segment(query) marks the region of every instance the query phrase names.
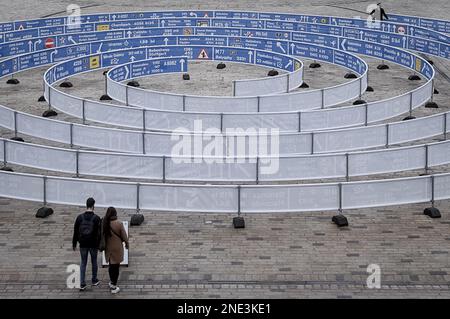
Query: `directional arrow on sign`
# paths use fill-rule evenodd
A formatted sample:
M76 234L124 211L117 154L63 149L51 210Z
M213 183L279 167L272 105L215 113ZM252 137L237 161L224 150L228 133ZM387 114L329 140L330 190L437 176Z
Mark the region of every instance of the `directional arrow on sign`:
M185 60L184 59L180 59L179 62L181 65L181 72L185 72L184 71Z
M165 20L161 20L161 25L164 29L166 22Z
M198 17L196 13L192 12L190 12L190 16L194 17Z
M332 24L337 25L337 21L334 17L332 20Z
M291 66L292 66L292 60L290 60L285 66L286 69Z
M133 33L131 32L133 31L128 31L127 34L129 38L131 38Z
M360 39L363 40L364 38L364 32L362 29L360 32Z
M415 60L413 56L411 56L411 64L410 68L413 69L414 68L414 64Z
M346 51L347 50L345 46L345 44L347 40L348 39L342 39L341 44L342 49Z
M281 43L279 42L277 42L276 45L285 55L286 53L286 52Z
M101 53L102 51L103 42L101 42L99 47L97 51L97 53Z
M253 58L252 60L253 55L253 51L249 51L248 53L249 57L249 62L252 63L253 63Z
M32 52L33 50L33 43L31 40L28 42L29 48L29 52Z
M53 62L54 60L54 54L55 56L58 52L57 48L55 51L54 49L54 51L50 53L50 61Z
M72 36L69 36L68 39L68 41L72 42L73 44L77 44L76 40L75 42Z
M402 38L403 42L403 48L407 48L407 38L405 37Z
M422 71L422 73L424 73L427 66L424 62L423 64Z
M164 38L164 42L167 47L168 44L169 39L168 38Z
M35 52L37 49L37 45L41 44L42 42L42 40L40 39L34 43L34 48Z
M295 48L295 44L293 43L291 43L291 53L293 56Z
M125 79L129 79L128 78L130 72L128 66L124 66L125 70Z
M137 59L133 56L130 57L131 62L133 62Z
M112 18L114 20L116 20L117 16L115 15L113 15Z

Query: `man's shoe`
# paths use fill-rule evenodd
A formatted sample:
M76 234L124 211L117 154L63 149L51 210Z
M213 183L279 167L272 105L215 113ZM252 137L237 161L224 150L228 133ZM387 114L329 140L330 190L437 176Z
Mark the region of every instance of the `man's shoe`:
M112 290L116 288L116 286L111 283L110 281L108 284L110 289Z
M111 293L114 294L116 294L120 292L120 288L117 286L116 285L115 289L111 289Z
M96 279L98 280L92 282L92 286L98 286L100 284L100 280Z
M85 283L84 285L80 285L79 291L85 291L87 286Z

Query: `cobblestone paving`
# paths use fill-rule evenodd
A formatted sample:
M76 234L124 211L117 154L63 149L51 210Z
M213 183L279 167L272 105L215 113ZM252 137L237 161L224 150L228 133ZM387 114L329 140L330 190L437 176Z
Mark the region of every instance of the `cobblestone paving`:
M122 269L120 281L123 291L116 298L361 298L365 297L376 298L450 298L450 200L436 203L443 215L442 219L432 220L422 214L426 204L366 209L344 212L349 219L350 227L340 230L330 221L335 212L288 214L259 214L245 215L247 229L235 231L231 224L232 215L144 212L146 222L140 227L130 229L131 240L130 267ZM82 293L66 288L66 266L79 263L79 253L71 250L72 224L81 208L52 205L56 213L43 221L33 216L40 204L0 198L0 298L109 298L107 269L100 270L101 285ZM189 9L229 9L292 12L349 16L360 15L352 11L326 6L332 4L364 11L368 1L257 1L242 0L225 2L164 0L159 2L116 0L105 2L95 1L75 1L81 6L96 4L99 6L85 9L83 13L113 11ZM215 72L213 63L190 63L192 82L182 82L174 75L141 80L142 86L174 92L226 95L230 92L232 79L264 76L268 69L230 65L221 73ZM43 68L20 74L21 85L13 88L0 83L0 103L19 110L41 115L46 106L35 101L41 94ZM370 81L376 92L363 95L369 101L394 96L418 86L406 80L409 72L395 65L385 72L376 72L377 60L367 59L371 69ZM26 1L8 3L8 9L0 12L0 20L38 17L64 10L72 1ZM434 1L432 6L425 6L419 1L386 1L385 7L397 12L449 19L450 2L442 0ZM343 83L345 70L324 64L322 69L306 70L305 79L313 89ZM102 73L95 72L71 79L75 85L71 93L96 99L103 93ZM438 76L437 85L441 92L435 99L440 106L439 110L419 109L413 112L418 117L449 110L448 83ZM381 289L366 288L368 264L380 264L382 285ZM413 176L422 173L417 171L383 175L375 178ZM55 175L51 172L13 166L16 171ZM68 146L28 137L27 141L62 147ZM120 219L128 220L133 211L120 211ZM449 62L437 61L438 67L448 70ZM80 122L61 113L57 119ZM11 137L11 132L0 129L0 137ZM447 166L434 171L448 171Z

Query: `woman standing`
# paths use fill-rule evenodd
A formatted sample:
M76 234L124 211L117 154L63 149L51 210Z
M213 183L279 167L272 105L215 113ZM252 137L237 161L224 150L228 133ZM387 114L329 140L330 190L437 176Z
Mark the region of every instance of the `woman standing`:
M105 239L105 258L109 265L109 273L110 281L109 286L113 295L117 293L121 290L117 285L119 274L120 263L123 261L124 255L124 251L123 242L127 250L129 248L128 237L122 223L117 218L117 210L113 207L109 207L103 220L103 235Z

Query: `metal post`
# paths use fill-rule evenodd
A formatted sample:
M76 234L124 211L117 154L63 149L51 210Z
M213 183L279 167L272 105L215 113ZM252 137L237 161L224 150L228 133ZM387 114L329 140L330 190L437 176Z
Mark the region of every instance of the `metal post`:
M79 175L79 150L76 150L76 176L78 179Z
M259 157L257 157L256 160L256 184L259 184Z
M298 132L301 132L302 127L301 126L301 114L302 114L299 110L298 115Z
M48 101L49 110L51 107L51 93L53 88L50 84L49 86Z
M447 127L448 113L444 113L444 128L443 130L444 140L447 140Z
M239 184L237 189L238 191L238 216L242 215L241 214L241 187Z
M82 122L84 126L86 122L85 102L85 101L83 98L82 103Z
M14 111L14 135L16 138L18 133L17 120L17 111Z
M186 110L186 97L187 96L183 95L183 101L182 104L183 102L182 108L184 113Z
M346 158L346 180L348 183L349 179L349 154L347 153L345 154Z
M108 95L108 83L107 74L105 74L105 95Z
M126 106L129 106L129 93L128 89L129 91L129 87L128 85L124 86L126 87Z
M233 83L233 96L236 96L236 81L231 82Z
M290 77L288 73L287 76L287 88L286 93L289 93L290 89Z
M144 109L142 109L143 120L142 124L144 133L146 130L146 110Z
M46 190L47 182L47 176L43 176L43 203L44 205L42 206L46 207L47 205L47 188Z
M311 132L311 155L314 154L314 132Z
M425 146L425 174L428 175L429 173L429 146L427 143Z
M362 99L362 77L360 77L359 82L359 99Z
M365 107L365 126L369 125L368 124L368 105L366 102Z
M220 130L223 134L223 116L224 116L222 112L220 115Z
M321 108L323 109L325 108L324 93L324 89L321 89L321 98L322 104Z
M434 175L431 175L431 204L434 209L435 205L435 193L434 195L435 187L435 179Z
M433 102L434 98L435 81L435 80L433 77L432 81L431 96L431 102Z
M74 145L73 144L73 125L74 127L73 123L70 123L70 146L72 149Z
M340 215L341 213L342 215L343 210L342 206L343 202L342 189L342 183L339 183L338 186L339 205L338 211Z
M261 100L260 96L257 96L257 111L259 114L260 110L260 98Z
M142 148L143 154L146 154L145 139L145 132L142 132L142 145L143 143Z
M386 143L385 147L388 148L389 148L389 124L386 124Z
M166 156L163 156L163 178L162 182L165 183L166 181Z
M136 192L137 190L136 197L136 210L138 214L140 211L140 183L137 183L136 185L137 187Z
M413 106L413 93L410 93L410 102L409 111L409 115L412 116Z
M6 145L7 141L5 140L3 140L3 157L4 155L3 162L3 166L6 167L7 165L7 149Z

